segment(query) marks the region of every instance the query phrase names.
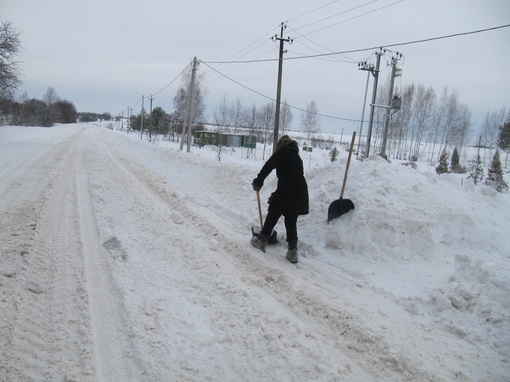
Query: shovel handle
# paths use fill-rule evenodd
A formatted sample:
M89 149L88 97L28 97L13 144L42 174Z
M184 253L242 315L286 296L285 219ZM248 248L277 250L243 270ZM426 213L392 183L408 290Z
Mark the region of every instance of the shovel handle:
M355 142L356 132L354 131L353 133L350 147L349 152L344 178L341 192L340 197L341 200L343 197L344 192L347 179L348 171L350 165L353 148Z
M256 191L257 196L258 208L259 214L260 224L261 230L263 226L262 212L261 209L261 204L259 191Z

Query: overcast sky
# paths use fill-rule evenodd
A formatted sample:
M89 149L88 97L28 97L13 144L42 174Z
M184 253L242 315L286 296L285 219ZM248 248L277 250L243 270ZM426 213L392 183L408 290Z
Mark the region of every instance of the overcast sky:
M460 102L467 105L472 113L473 127L478 129L487 113L510 107L510 27L485 32L398 46L391 45L486 29L510 24L510 0L320 0L259 0L255 1L221 0L170 1L166 0L126 1L104 0L2 0L0 20L11 22L20 33L24 50L21 56L23 80L21 92L26 91L29 97L41 99L49 86L53 86L59 96L74 103L78 111L107 112L126 115L129 106L139 114L142 96L154 98L153 107L160 106L168 112L174 111L172 99L183 80L179 75L196 57L202 61L198 69L207 90L206 117L209 121L225 96L230 103L239 98L244 106L262 105L276 98L278 63L278 43L271 40L271 36L279 35L281 22L288 22L283 36L292 38L294 43L285 45L287 51L283 65L282 101L302 110L313 99L319 108L323 132L351 130L360 124L368 72L358 70L358 62L367 59L374 63L374 48L384 47L404 54L399 64L403 75L396 80L396 91L410 84L432 87L439 97L445 87L457 92ZM380 84L386 82L390 73L388 53L382 58ZM302 112L294 108L293 128L299 129ZM241 60L254 62L220 64L216 62ZM368 92L370 101L372 89L371 81ZM348 51L352 53L323 55Z

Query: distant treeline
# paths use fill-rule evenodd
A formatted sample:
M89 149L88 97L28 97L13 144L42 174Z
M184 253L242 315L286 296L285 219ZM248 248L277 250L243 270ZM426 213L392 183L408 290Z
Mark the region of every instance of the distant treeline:
M87 112L82 112L78 113L78 118L79 122L83 122L110 121L112 118L111 114L106 112L101 114L97 113Z
M67 100L60 99L57 95L54 89L50 87L41 100L33 98L29 99L26 94L22 95L18 101L11 98L0 98L0 124L20 126L38 126L49 127L55 124L65 124L83 122L110 121L113 117L108 113L98 113L86 112L78 113L73 103Z

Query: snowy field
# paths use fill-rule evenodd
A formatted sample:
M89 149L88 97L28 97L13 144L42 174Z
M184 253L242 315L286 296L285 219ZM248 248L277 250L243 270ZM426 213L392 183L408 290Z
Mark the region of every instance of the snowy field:
M330 162L327 151L301 152L310 191L310 214L299 218L300 260L296 266L287 261L283 222L276 227L281 244L270 246L264 254L250 246L251 226L258 225L257 198L250 185L263 163L261 146L249 160L243 150L224 152L220 163L211 148L192 148L192 153L178 151L178 143L141 141L138 136L96 126L79 124L46 128L0 127L0 381L510 381L510 193L497 193L490 187L472 184L464 175L438 174L424 163L417 170L373 156L364 161L352 160L344 197L353 200L356 209L326 225L328 205L339 197L348 153L343 148L338 161ZM261 192L264 211L277 182L273 172Z

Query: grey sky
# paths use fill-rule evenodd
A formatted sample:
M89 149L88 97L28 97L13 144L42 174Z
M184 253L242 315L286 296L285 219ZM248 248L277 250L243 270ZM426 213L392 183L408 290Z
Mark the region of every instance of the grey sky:
M53 86L59 96L74 103L79 111L126 113L129 106L139 113L141 96L155 94L153 106L161 106L168 112L174 111L172 100L181 82L180 78L162 91L195 57L205 62L198 69L208 90L206 115L210 121L224 96L233 103L238 97L245 106L266 104L269 100L238 85L212 71L212 67L248 88L274 99L276 95L278 44L270 40L279 30L280 22L288 21L284 35L294 39L293 44L286 44L286 58L355 50L425 39L510 24L510 2L506 0L344 0L340 1L270 0L247 1L223 0L170 1L166 0L126 1L102 0L2 0L0 19L10 21L20 33L25 51L22 55L23 91L27 91L29 97L41 98L49 86ZM473 113L474 129L479 126L486 113L510 106L510 77L507 72L510 55L510 27L493 31L389 48L405 55L401 62L402 76L396 81L396 89L412 83L432 87L439 97L445 86L458 93L459 98ZM357 61L373 58L374 49L348 54L286 60L284 64L282 98L293 106L304 109L310 100L315 100L320 113L347 119L320 118L324 132L349 130L357 127L361 116L367 75L358 69ZM390 70L387 56L382 60L380 84L387 80ZM210 62L232 60L272 60L240 64L214 64ZM301 112L294 109L293 129L299 128Z

